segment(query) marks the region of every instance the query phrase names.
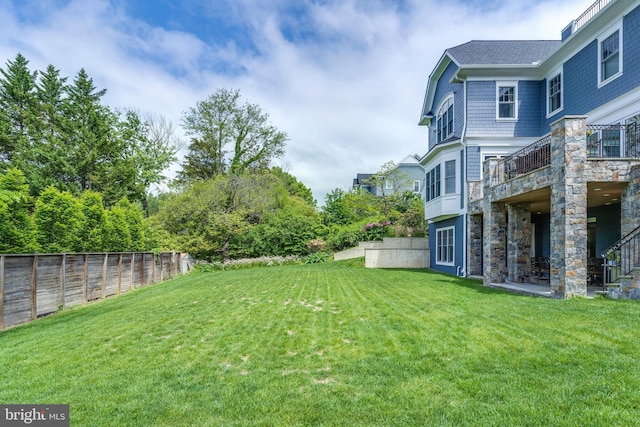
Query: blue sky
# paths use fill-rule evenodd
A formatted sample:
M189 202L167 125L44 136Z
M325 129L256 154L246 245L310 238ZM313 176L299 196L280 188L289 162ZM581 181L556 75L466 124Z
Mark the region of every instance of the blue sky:
M240 90L243 100L260 105L269 114L271 123L289 134L286 157L276 162L312 189L320 205L326 193L336 188L348 189L355 174L376 172L387 161L399 161L410 154L424 155L427 147L427 131L417 125L428 76L446 48L477 39L559 39L561 29L590 6L592 0L355 0L0 0L0 68L21 51L34 71L52 64L71 78L84 67L99 88L107 88L104 102L115 108L132 108L144 113L161 114L174 123L180 136L181 113L221 87Z

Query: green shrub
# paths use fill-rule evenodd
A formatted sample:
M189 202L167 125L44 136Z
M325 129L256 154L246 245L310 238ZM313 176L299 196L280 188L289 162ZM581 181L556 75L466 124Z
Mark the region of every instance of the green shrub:
M325 252L315 252L305 257L304 262L307 264L312 264L325 262L330 258L330 254L329 254Z

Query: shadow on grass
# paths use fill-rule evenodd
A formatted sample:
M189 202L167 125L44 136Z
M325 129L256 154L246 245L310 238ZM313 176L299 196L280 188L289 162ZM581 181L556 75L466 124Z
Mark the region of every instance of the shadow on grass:
M522 297L531 297L531 295L521 294L507 290L488 287L484 286L482 280L476 279L459 277L455 275L440 272L430 269L396 268L386 268L380 270L391 271L428 275L431 282L450 283L459 286L484 294L491 294L496 295L500 294L507 295L516 295ZM365 262L364 257L338 261L334 263L344 266L365 268Z
M428 275L430 281L434 282L454 284L454 285L459 286L484 294L515 294L505 290L503 290L484 286L482 280L469 278L460 277L455 275L440 272L430 269L420 269L398 268L386 269L392 271L400 271L410 273Z

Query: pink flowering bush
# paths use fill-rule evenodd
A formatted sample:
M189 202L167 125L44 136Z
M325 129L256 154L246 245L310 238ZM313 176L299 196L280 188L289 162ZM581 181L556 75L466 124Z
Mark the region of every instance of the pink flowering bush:
M380 240L389 234L390 230L391 221L383 221L381 222L376 222L368 223L363 226L362 230L364 234L364 240L370 241L371 240Z

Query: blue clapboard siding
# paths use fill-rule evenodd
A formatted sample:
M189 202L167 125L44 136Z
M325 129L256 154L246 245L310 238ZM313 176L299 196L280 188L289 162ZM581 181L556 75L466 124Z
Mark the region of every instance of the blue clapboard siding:
M496 97L496 81L472 81L467 83L468 99L467 116L468 114L467 136L474 137L494 136L499 137L536 137L541 135L541 117L540 112L543 107L540 92L545 88L541 81L518 81L518 121L500 121L496 119L497 102Z
M636 8L623 19L623 75L598 88L598 70L599 64L597 35L594 34L594 40L572 57L567 59L563 66L563 75L564 85L563 96L564 107L562 111L544 121L544 126L548 128L550 123L565 115L583 115L596 108L640 86L640 8Z

